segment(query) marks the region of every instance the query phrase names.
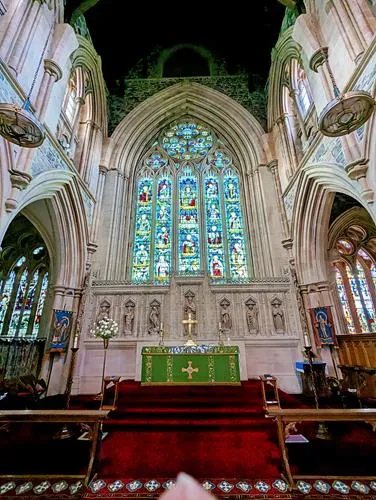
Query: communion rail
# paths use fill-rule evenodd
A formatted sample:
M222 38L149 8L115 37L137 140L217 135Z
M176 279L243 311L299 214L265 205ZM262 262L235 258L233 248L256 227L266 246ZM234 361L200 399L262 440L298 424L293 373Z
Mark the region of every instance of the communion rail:
M270 408L268 411L268 417L275 418L277 425L279 445L281 450L285 476L289 483L291 488L296 489L295 480L316 479L340 479L363 480L375 480L376 476L359 476L321 475L296 475L292 473L287 446L285 440L287 435L289 435L289 431L296 423L307 422L319 422L323 423L336 422L364 422L370 424L375 432L376 430L376 409L350 409L346 410L336 409L284 409Z
M91 442L88 460L85 473L77 474L30 474L26 473L18 474L0 474L0 478L8 479L25 478L34 478L45 479L50 478L69 479L82 479L85 485L88 484L96 467L99 463L100 448L99 444L101 429L104 419L107 418L109 412L101 410L19 410L17 411L9 410L0 411L0 426L8 426L4 431L8 435L12 430L13 424L59 424L71 425L88 424L90 431L90 438ZM78 440L70 439L64 439L65 442L75 442ZM51 457L52 461L56 457ZM59 441L56 438L55 442Z

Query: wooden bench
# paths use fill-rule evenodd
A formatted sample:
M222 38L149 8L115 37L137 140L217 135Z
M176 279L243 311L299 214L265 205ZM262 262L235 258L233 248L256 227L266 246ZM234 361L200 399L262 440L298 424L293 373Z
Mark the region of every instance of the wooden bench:
M16 411L10 410L0 411L0 426L4 424L8 424L12 425L16 423L31 424L88 424L91 429L91 442L88 462L86 468L86 472L79 474L0 474L0 478L12 479L19 478L38 478L42 479L53 478L74 478L83 480L86 486L89 482L93 474L95 464L99 463L99 443L101 431L101 427L105 418L107 418L109 412L102 410L18 410Z
M285 476L291 488L296 489L295 480L310 479L338 479L369 480L375 480L376 476L332 476L319 474L319 476L309 475L293 475L290 466L288 451L285 440L286 432L286 427L294 423L309 422L365 422L371 424L372 428L375 429L376 423L376 409L351 409L347 410L337 409L280 409L270 408L268 411L269 416L275 418L277 423L279 445L281 450Z

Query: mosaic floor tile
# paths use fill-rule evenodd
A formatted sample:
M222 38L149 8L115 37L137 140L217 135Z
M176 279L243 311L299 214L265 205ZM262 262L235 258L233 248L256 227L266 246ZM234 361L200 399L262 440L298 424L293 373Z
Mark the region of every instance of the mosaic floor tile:
M225 493L229 493L234 487L234 485L226 481L221 481L217 486L219 489Z
M107 488L111 493L118 491L124 487L125 486L123 482L121 480L117 480L107 486Z
M25 483L24 483L16 488L16 493L17 495L26 493L26 492L30 491L33 487L33 483L30 481Z
M46 481L43 481L43 482L34 487L33 491L37 494L41 494L48 490L50 487L51 486L50 482Z
M300 480L298 481L297 481L296 485L300 492L304 494L308 494L311 491L312 487L309 483L308 483L304 481Z
M332 484L333 489L343 494L348 494L350 491L350 487L343 482L339 480L335 480Z
M142 488L142 484L140 481L136 480L135 480L131 482L126 484L126 488L131 492L137 491L138 489Z
M59 493L66 490L69 486L67 482L64 480L58 482L53 484L51 488L54 493Z
M77 482L70 485L69 488L71 495L75 495L82 487L83 485L82 481L77 481Z
M204 480L206 481L203 481L202 485L205 490L210 491L214 489L216 487L214 483L208 480Z
M279 480L275 480L272 485L273 487L281 492L287 492L289 487L287 483L283 480L281 479L277 479Z
M255 488L259 491L263 493L265 493L269 491L270 489L270 485L263 481L259 481L255 484Z
M358 481L354 481L351 483L351 487L353 490L363 494L367 494L370 492L370 488L366 485Z
M153 492L160 488L160 486L161 486L159 482L153 479L151 480L149 480L146 484L145 482L144 486L149 492Z
M322 480L316 480L313 485L314 488L319 492L325 494L329 493L329 492L331 488L330 484Z
M163 488L169 490L176 486L174 485L176 484L175 480L170 479L170 480L165 481L162 486Z
M16 487L16 483L12 481L11 481L4 484L0 487L0 493L1 495L6 493L15 488Z
M238 489L245 493L247 493L252 489L252 485L245 481L241 481L237 483L236 486Z
M104 480L100 479L90 483L89 487L93 493L97 493L100 490L106 486L106 482Z

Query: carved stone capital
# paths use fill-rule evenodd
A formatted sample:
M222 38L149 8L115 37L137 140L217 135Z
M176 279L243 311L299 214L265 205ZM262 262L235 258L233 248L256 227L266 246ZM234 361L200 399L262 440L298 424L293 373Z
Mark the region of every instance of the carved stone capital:
M10 177L11 183L13 188L20 190L24 190L28 186L32 179L32 175L28 173L22 171L14 170L10 170Z
M99 166L99 170L100 174L105 175L107 174L108 170L108 168L104 165L100 164Z
M44 68L47 73L54 77L55 81L55 82L59 81L62 77L63 72L59 65L54 61L50 59L45 59L44 62Z
M315 51L311 58L309 62L309 65L310 69L317 73L318 72L318 68L326 62L328 58L328 47L320 47L319 49Z
M290 238L288 238L281 241L283 247L287 250L288 250L292 249L293 245L293 240Z
M267 167L272 173L274 175L276 174L278 166L278 160L276 159L272 159L267 165Z
M353 162L349 163L345 168L346 171L350 178L350 179L355 180L359 180L366 177L368 169L368 164L364 162L366 161L363 159Z

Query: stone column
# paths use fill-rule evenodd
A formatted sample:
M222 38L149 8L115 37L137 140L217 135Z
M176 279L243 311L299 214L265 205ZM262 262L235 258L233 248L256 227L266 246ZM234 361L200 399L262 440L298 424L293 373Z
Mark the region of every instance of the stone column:
M272 160L267 166L272 174L276 196L278 208L278 212L279 212L282 230L284 240L288 238L289 232L289 227L285 210L285 207L282 200L282 192L278 170L278 160Z
M62 78L62 71L60 67L57 63L50 59L44 59L44 70L45 70L36 100L35 105L39 120L42 122L44 121L50 101L53 85Z
M345 168L348 175L350 179L358 181L362 189L362 195L368 204L373 204L374 200L374 191L370 187L367 179L368 165L368 160L363 158L362 158L348 164Z
M98 230L100 218L102 203L104 186L106 177L108 170L104 165L99 165L99 174L96 193L95 198L96 202L94 210L92 223L90 231L90 241L97 241L98 235Z
M333 83L330 70L327 63L328 59L328 47L319 47L313 54L309 62L309 66L311 70L319 74L326 97L328 102L332 100L335 96L335 92L333 87Z
M289 180L292 176L293 172L297 170L297 162L296 155L292 153L293 147L293 143L292 138L289 137L288 132L288 123L286 114L282 114L279 118L277 118L276 122L281 140L283 151L283 155L287 163L286 173Z

